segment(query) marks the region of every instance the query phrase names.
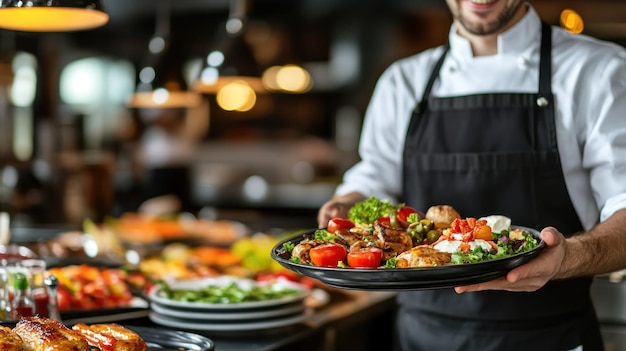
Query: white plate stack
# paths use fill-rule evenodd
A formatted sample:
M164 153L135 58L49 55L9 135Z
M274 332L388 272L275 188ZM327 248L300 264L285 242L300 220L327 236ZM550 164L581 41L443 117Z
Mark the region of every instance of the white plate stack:
M161 287L157 287L151 291L149 295L151 310L149 317L154 323L173 328L196 331L221 332L236 332L265 330L290 326L304 321L307 317L307 307L305 300L311 295L311 290L304 286L287 280L278 280L272 284L272 289L297 289L298 293L284 297L259 301L232 303L213 303L180 301L167 298ZM200 289L210 286L224 286L235 282L241 289L248 289L260 284L255 281L228 276L222 276L215 278L206 278L176 281L168 284L171 290L189 290Z

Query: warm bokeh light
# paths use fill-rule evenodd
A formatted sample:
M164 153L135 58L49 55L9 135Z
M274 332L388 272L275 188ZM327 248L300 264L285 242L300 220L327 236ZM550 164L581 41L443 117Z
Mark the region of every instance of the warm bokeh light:
M571 9L564 9L560 15L560 23L563 28L567 31L576 34L581 34L584 28L584 23L582 17L578 13Z
M307 91L310 87L311 78L307 71L301 67L294 65L286 65L281 68L278 72L276 79L278 86L285 91L289 92L300 93Z
M169 91L163 88L159 88L152 91L140 92L134 93L128 105L129 107L136 108L151 108L155 107L166 108L185 108L198 106L201 102L201 96L197 93L186 91Z
M34 7L0 8L0 28L20 31L43 32L49 32L72 31L93 28L102 26L109 21L109 15L102 11L91 9L64 7L39 6L41 7Z
M244 81L232 81L220 88L217 94L216 99L219 107L227 111L234 111L243 112L248 111L253 108L256 102L256 93L252 87Z
M268 68L263 72L262 77L262 82L265 88L270 91L277 91L280 89L278 86L276 79L278 72L281 68L281 66L273 66Z
M292 93L304 93L311 89L311 78L309 73L303 68L299 66L289 64L291 65L279 66L274 66L265 70L263 74L262 81L266 89L273 91L278 91Z

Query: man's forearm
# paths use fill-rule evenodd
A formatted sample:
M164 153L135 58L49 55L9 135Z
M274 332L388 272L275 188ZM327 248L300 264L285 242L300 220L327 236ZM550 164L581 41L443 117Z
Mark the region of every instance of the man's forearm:
M567 278L579 276L589 276L607 273L619 270L626 268L626 209L622 209L614 214L606 220L596 226L588 232L568 238L566 244L566 251L565 258L559 272L555 278Z

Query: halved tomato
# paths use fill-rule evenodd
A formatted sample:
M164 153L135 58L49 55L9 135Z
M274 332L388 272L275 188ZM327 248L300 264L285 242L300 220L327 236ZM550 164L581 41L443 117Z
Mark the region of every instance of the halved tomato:
M353 222L348 219L336 218L332 218L334 219L329 220L328 224L327 229L329 232L334 233L338 230L349 230L349 229L354 227L355 225Z
M382 258L382 250L377 247L368 247L348 252L347 257L347 262L349 267L356 268L376 268L380 266Z
M408 228L409 224L408 219L409 215L416 213L420 219L419 212L415 209L409 206L402 206L397 212L397 218L400 223L404 228Z
M382 225L387 226L389 226L393 228L398 228L398 229L403 227L403 225L398 219L396 214L388 216L378 218L376 221Z
M376 220L378 222L381 224L386 225L391 225L391 221L389 216L384 216L386 217L381 217Z
M479 223L482 221L478 221L476 225L473 230L474 236L477 239L481 239L487 241L493 240L492 239L492 232L491 227L490 227L485 223Z
M329 243L317 246L310 249L309 253L312 263L317 266L326 267L337 267L338 263L343 261L346 257L347 253L347 249L343 245L334 243Z

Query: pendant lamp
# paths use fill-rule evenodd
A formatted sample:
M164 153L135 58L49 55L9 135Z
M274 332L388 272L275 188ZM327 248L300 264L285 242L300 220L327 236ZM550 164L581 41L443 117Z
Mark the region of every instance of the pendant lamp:
M10 30L32 32L56 32L75 31L96 28L105 25L109 20L109 16L104 10L100 0L0 0L0 28Z
M136 91L130 99L128 106L132 108L192 108L201 104L201 95L187 89L187 82L182 70L182 64L176 54L176 50L171 50L169 39L170 30L169 19L169 6L166 0L159 0L157 12L155 35L151 39L148 47L149 51L138 76L139 80Z
M195 91L206 94L217 94L224 88L233 84L238 84L249 87L256 93L267 93L262 83L260 68L254 57L251 47L247 44L243 35L246 28L247 16L250 6L250 0L230 0L229 17L224 27L225 32L220 35L220 39L204 59L201 71L193 87Z

